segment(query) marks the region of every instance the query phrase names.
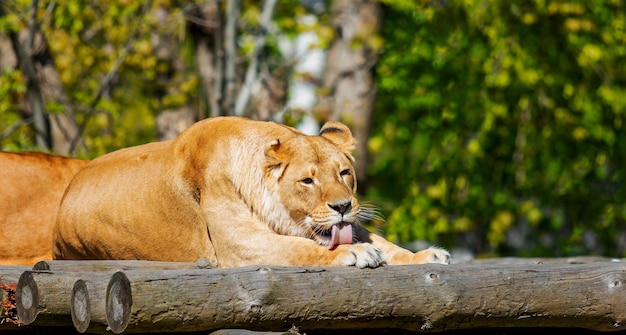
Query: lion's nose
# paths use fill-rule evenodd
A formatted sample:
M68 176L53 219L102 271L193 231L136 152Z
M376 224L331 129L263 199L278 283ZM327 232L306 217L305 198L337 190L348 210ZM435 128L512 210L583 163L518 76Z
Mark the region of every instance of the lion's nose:
M352 206L351 207L351 202L345 202L343 203L338 203L334 204L328 203L327 204L330 208L338 212L343 215L344 214L350 211Z

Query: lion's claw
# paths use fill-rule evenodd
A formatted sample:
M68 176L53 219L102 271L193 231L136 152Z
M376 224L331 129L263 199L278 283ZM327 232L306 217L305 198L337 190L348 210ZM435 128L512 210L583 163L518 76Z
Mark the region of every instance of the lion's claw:
M349 253L342 260L342 265L355 266L358 268L375 268L384 264L385 262L384 254L380 249L369 243L357 243L359 244L347 245L342 245L339 247L345 247Z

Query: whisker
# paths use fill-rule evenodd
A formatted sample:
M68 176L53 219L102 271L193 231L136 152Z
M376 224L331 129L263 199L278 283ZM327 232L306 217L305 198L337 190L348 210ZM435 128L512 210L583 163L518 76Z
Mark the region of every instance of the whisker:
M368 221L380 221L384 222L385 220L383 216L375 205L368 203L361 203L360 206L360 211L358 217L359 220Z
M318 243L320 243L321 239L320 238L325 234L322 234L326 231L320 226L316 226L318 225L312 226L312 227L308 225L303 220L299 223L306 228L307 234L306 238L308 238Z

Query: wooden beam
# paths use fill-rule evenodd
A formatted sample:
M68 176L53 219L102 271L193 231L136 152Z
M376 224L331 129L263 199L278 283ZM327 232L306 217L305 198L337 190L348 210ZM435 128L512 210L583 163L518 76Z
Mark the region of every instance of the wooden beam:
M600 331L626 331L626 263L618 260L527 259L523 262L518 260L474 261L470 264L387 266L375 269L359 269L348 267L293 267L257 266L229 269L148 269L140 267L121 271L56 271L26 271L21 275L17 289L17 311L21 322L36 329L40 326L71 326L80 332L103 333L195 332L231 328L258 330L287 331L294 325L303 333L319 331L395 329L410 331L441 331L463 329L536 328L576 328ZM92 261L82 261L87 269Z
M80 279L76 281L72 289L71 296L71 316L73 324L76 330L81 333L87 332L92 333L105 333L108 329L108 325L106 313L106 296L107 286L111 276L103 274L98 276L91 276L87 279Z
M126 270L144 271L151 270L191 270L210 266L206 260L201 259L196 262L166 262L127 260L103 260L81 261L50 260L37 262L30 272L28 267L20 267L8 268L1 273L12 274L15 278L17 302L17 317L22 325L43 326L73 326L80 332L84 332L89 328L92 318L96 327L104 325L102 331L106 330L106 322L104 314L105 304L102 300L106 291L106 286L111 276L115 271ZM91 304L91 300L98 301L102 303Z
M242 328L254 330L285 330L296 324L303 331L321 329L374 329L393 328L414 331L442 331L446 330L507 327L565 327L607 331L626 330L626 267L623 262L607 263L544 265L445 265L390 266L373 269L360 269L340 267L308 268L282 267L246 267L237 269L152 271L119 271L109 284L109 288L117 287L116 291L107 291L107 314L121 316L112 332L163 332L213 330L223 328Z
M86 274L76 272L64 273L60 275L50 272L25 271L21 275L17 284L16 294L17 310L19 322L24 325L43 326L72 326L70 311L70 293L75 282Z
M127 260L92 260L88 261L80 260L75 261L71 260L47 260L38 262L33 266L32 270L37 271L52 271L57 272L61 271L68 272L108 272L112 273L116 271L125 270L158 270L191 269L208 268L212 267L206 259L200 259L196 262L175 262L153 261Z
M4 330L9 329L13 330L17 328L18 319L16 307L16 299L15 294L17 286L17 283L21 274L29 268L25 266L0 266L0 330Z

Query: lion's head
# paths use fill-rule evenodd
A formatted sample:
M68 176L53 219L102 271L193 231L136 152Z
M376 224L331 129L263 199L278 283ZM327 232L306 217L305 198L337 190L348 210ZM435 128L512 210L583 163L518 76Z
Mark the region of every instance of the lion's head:
M355 142L348 127L338 122L327 122L320 132L320 136L308 136L299 134L284 141L278 139L273 141L265 152L266 164L264 168L265 175L276 194L268 196L275 199L270 202L282 204L282 208L272 207L269 211L282 211L288 214L289 220L268 220L275 231L281 234L309 238L332 249L335 245L353 243L352 224L356 224L361 217L368 215L361 212L358 200L355 196L356 188L356 177L351 153L354 148Z

